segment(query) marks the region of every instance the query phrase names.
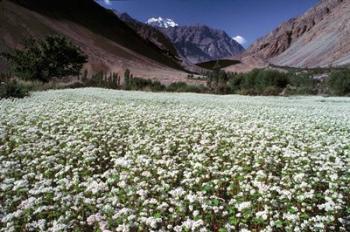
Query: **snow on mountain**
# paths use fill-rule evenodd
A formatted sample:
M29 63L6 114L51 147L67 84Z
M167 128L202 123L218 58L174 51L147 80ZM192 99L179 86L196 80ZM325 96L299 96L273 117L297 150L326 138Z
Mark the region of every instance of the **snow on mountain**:
M207 26L203 25L194 25L192 26L181 26L165 28L160 28L160 29L173 43L177 49L179 54L194 64L208 61L228 58L237 55L241 53L245 50L239 43L234 40L224 31L219 29L211 28Z
M239 35L236 36L231 38L240 44L243 45L247 43L246 39L243 37Z
M152 26L163 28L175 27L179 26L174 20L167 18L158 17L158 18L153 17L149 19L148 19L146 23Z

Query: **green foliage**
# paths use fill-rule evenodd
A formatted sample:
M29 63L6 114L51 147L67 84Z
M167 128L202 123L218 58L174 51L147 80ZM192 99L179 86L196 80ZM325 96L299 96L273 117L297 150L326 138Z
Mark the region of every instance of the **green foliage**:
M288 83L288 79L287 74L280 72L272 70L257 70L257 69L248 73L241 79L240 84L240 89L244 92L250 92L255 95L255 94L260 95L277 95L286 87Z
M245 95L279 95L285 87L286 88L289 82L288 75L287 73L284 73L273 70L261 70L255 69L248 73L244 74L228 74L228 81L227 85L230 93L237 93Z
M324 92L322 82L321 84L319 80L312 78L312 75L308 73L294 73L290 72L288 77L289 81L289 85L288 85L286 94L291 95L314 95L319 93Z
M137 90L158 91L163 91L167 88L163 85L158 81L149 80L141 78L135 77L134 78L130 71L130 70L127 69L124 74L124 89L129 90Z
M87 71L85 71L82 78L82 82L84 86L95 87L105 88L112 89L120 89L121 87L120 81L121 77L116 73L112 73L108 74L101 72L99 72L91 76L91 78L88 78L88 74Z
M288 72L280 72L276 70L259 70L257 69L250 72L243 74L227 73L229 80L227 84L229 89L229 93L247 95L315 95L319 94L342 95L349 94L349 70L343 69L333 71L330 78L327 73L321 73L321 70L314 70L310 71L306 70L301 70L293 71L292 69Z
M78 76L83 66L87 61L87 56L83 54L80 48L76 46L71 42L67 40L64 36L57 35L53 35L45 38L46 39L38 40L30 39L25 42L23 49L16 49L9 53L2 53L1 55L7 59L11 66L12 71L15 76L28 80L39 80L45 82L47 82L53 78L60 78L68 76Z
M124 73L124 76L125 86L129 86L130 84L130 78L132 78L132 77L131 73L129 69L126 69Z
M201 85L190 85L184 82L177 82L170 84L166 89L167 91L172 92L188 92L203 93L208 92L208 90L205 86Z
M330 75L330 77L328 81L328 84L330 91L331 94L342 96L350 94L350 70L343 70L341 71L333 71Z
M228 92L228 83L229 77L227 73L219 68L218 63L215 68L215 71L208 73L208 80L207 84L209 88L213 93L220 94L227 94Z
M5 82L1 82L0 85L0 99L3 98L23 98L27 96L29 96L29 91L27 87L16 80L14 79Z

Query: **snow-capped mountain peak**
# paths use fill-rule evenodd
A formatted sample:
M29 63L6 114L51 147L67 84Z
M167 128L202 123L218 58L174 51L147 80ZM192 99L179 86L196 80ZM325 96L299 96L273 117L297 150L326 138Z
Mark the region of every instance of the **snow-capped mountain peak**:
M158 18L153 17L149 19L148 19L146 23L152 26L163 28L166 28L179 26L174 20L167 18L158 17Z

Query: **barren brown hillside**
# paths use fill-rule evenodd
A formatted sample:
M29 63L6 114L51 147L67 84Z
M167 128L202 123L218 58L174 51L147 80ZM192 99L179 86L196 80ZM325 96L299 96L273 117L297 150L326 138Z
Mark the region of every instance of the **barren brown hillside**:
M55 1L35 0L4 0L0 2L0 51L8 50L9 48L20 47L25 38L31 37L38 38L49 34L60 33L68 37L75 43L80 46L89 57L89 62L86 68L93 72L104 71L123 72L127 67L137 76L161 80L166 83L185 79L187 75L177 61L170 58L164 55L157 46L150 42L143 39L139 35L123 22L112 12L103 8L93 1L87 0L68 1L68 0ZM0 66L3 70L5 66Z
M315 67L336 66L345 65L350 63L350 1L346 0L321 0L316 6L312 8L303 15L292 19L282 24L271 33L260 39L249 48L244 56L258 56L273 64L283 66L308 67Z

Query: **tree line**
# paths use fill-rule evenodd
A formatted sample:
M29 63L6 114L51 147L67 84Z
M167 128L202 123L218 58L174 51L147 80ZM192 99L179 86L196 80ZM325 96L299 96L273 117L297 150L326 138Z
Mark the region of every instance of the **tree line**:
M278 96L279 95L321 95L344 96L350 95L350 69L343 68L341 69L332 69L326 73L318 73L316 74L312 71L280 71L273 69L256 69L246 73L227 73L219 69L218 69L205 75L208 77L208 85L210 92L218 94L230 94L253 95Z
M263 95L313 95L318 94L343 96L350 95L350 70L345 68L341 69L329 69L326 76L312 70L290 69L279 71L275 69L257 69L247 73L229 73L222 70L218 60L210 71L203 74L206 84L196 85L180 82L164 85L161 82L134 76L128 68L122 76L116 73L109 73L99 72L89 76L88 71L82 69L88 58L81 49L62 35L51 35L41 39L27 39L22 49L15 49L6 53L0 53L0 57L6 59L10 67L9 72L0 74L0 97L23 97L28 95L30 90L49 88L62 88L97 87L115 89L152 91L187 92L222 94ZM53 80L61 80L68 77L77 77L77 81L68 85L60 84L49 84ZM36 83L35 87L23 84L22 80ZM194 74L189 74L188 79L194 79Z

